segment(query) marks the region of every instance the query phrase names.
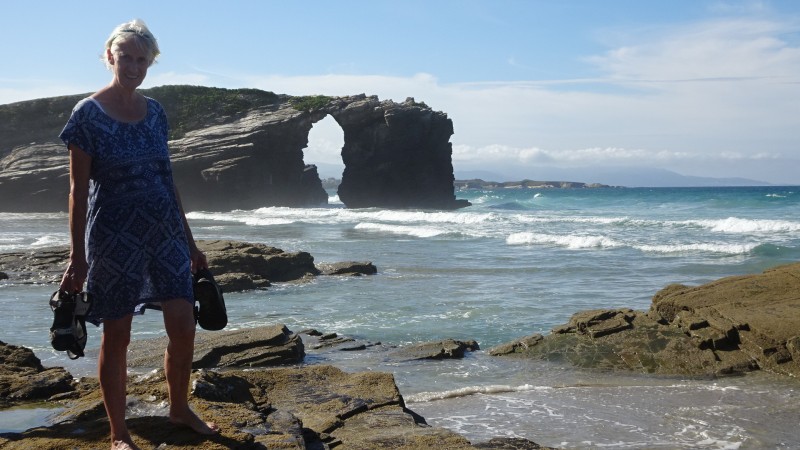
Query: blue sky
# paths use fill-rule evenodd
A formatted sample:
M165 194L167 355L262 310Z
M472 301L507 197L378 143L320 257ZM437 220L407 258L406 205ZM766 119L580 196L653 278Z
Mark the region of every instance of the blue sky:
M364 93L398 101L410 96L448 114L454 123L453 161L457 174L485 170L507 179L581 177L575 181L610 182L600 174L621 169L661 168L692 176L742 177L780 184L800 184L800 1L642 0L458 1L434 0L182 2L161 0L157 2L43 1L5 2L0 20L0 104L51 96L93 92L109 82L110 76L99 59L104 41L115 25L136 17L145 20L159 40L163 55L150 71L144 87L172 84L191 84L231 88L250 87L294 95L346 95ZM313 129L305 162L340 165L341 130L328 118Z

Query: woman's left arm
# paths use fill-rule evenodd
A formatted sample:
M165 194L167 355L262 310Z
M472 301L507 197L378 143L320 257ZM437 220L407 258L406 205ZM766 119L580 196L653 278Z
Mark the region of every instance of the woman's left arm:
M187 241L190 252L191 265L191 269L193 273L200 269L208 268L207 259L203 252L198 249L192 234L181 200L180 195L176 186L174 190L177 203L180 212Z

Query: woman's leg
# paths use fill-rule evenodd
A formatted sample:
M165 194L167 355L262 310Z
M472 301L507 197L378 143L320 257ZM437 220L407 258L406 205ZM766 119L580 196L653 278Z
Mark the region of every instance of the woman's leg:
M166 330L169 341L165 354L165 372L168 386L170 406L170 421L174 423L187 426L201 434L214 434L218 432L216 424L204 422L189 408L188 399L189 381L191 370L195 332L195 325L193 304L183 299L175 299L161 303Z
M127 349L130 339L132 314L120 319L112 320L104 320L100 350L98 360L98 373L101 390L111 429L111 449L122 448L138 449L133 443L125 422L126 401L127 365Z

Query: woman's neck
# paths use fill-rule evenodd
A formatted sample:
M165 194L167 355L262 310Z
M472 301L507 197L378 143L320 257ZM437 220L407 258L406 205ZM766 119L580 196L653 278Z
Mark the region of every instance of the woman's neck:
M136 91L136 89L128 89L113 82L91 96L101 104L103 110L110 116L116 120L123 122L137 122L143 119L147 113L147 105L143 95Z

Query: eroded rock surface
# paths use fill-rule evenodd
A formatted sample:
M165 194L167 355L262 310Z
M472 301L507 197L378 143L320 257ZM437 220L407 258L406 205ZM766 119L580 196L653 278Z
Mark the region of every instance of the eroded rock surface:
M260 449L385 448L427 448L436 447L460 449L473 448L466 439L451 431L427 426L421 418L407 410L390 374L368 372L349 374L330 366L312 366L301 368L278 368L255 371L199 371L193 373L191 403L199 415L218 424L221 432L218 436L204 437L168 423L165 406L167 396L163 372L134 377L129 381L128 392L129 415L128 424L134 441L143 448L222 449L239 448ZM61 415L59 424L1 437L0 444L9 449L102 448L108 446L108 426L99 391L94 380L86 380L79 387L80 397L66 402L67 410ZM381 427L370 427L380 423Z
M0 408L7 407L16 403L30 402L46 400L56 395L74 391L73 376L61 368L46 368L42 366L41 362L30 349L5 343L0 340Z
M761 274L729 277L697 287L671 285L656 294L649 311L643 312L628 309L585 311L573 315L569 323L556 328L548 336L532 335L492 348L489 353L496 355L514 355L568 362L581 367L591 368L632 370L646 373L709 376L743 373L759 369L800 378L800 262L770 269Z
M306 252L286 252L280 249L262 244L223 240L199 240L196 245L206 254L209 266L221 288L227 292L249 290L269 287L271 282L282 282L293 281L319 275L338 275L371 274L377 273L377 268L370 262L349 262L322 264L322 271L315 266L313 256ZM67 246L38 249L33 251L0 253L0 271L5 274L10 282L21 283L59 283L70 253Z
M396 350L391 353L390 357L397 360L419 360L434 359L434 360L463 358L466 352L479 350L479 344L474 340L463 341L451 339L441 341L420 343L407 346Z
M254 369L197 370L192 373L190 405L202 418L215 422L220 428L219 436L198 436L186 428L168 423L167 392L163 369L129 377L127 422L133 439L141 448L202 449L372 449L385 448L415 450L435 448L458 449L535 449L541 447L524 439L497 439L475 446L462 436L447 429L429 426L422 417L407 408L391 374L379 372L348 373L328 365L299 367L278 367ZM0 447L7 449L92 449L108 447L109 429L97 378L74 380L69 377L69 390L64 394L15 397L15 404L45 400L62 408L52 425L33 428L23 432L0 434ZM4 355L0 386L5 387L5 372L14 372L22 379L33 371L37 373L64 369L44 369L29 350L0 343L0 355ZM4 390L4 400L13 391Z
M201 331L196 334L194 351L193 368L231 368L266 367L287 364L301 363L305 355L304 346L300 337L292 332L283 324L235 330L227 330L208 332ZM157 368L163 366L163 353L168 341L166 337L151 339L141 339L132 341L129 347L128 366L138 368Z

